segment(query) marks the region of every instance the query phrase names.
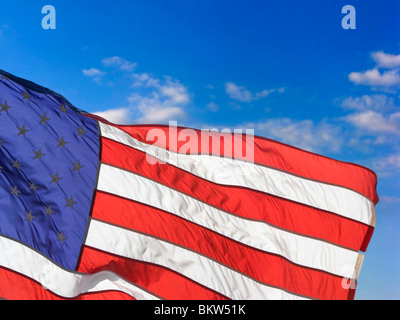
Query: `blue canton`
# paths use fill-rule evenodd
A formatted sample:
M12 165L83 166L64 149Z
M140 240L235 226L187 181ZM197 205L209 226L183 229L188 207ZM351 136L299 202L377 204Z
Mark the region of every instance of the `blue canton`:
M96 180L99 157L99 139L97 122L82 114L61 96L47 89L25 80L20 79L0 70L0 234L25 244L40 252L64 268L74 270L78 262L88 223Z

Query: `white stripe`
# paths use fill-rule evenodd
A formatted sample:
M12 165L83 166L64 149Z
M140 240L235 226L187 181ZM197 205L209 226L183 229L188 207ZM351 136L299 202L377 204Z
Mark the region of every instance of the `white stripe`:
M36 251L20 243L4 237L0 236L0 266L7 268L24 275L40 283L43 287L60 296L67 298L72 298L81 294L109 290L114 290L121 291L137 299L152 300L159 299L138 287L128 282L114 273L109 271L103 271L92 274L86 274L74 272L70 272L60 267Z
M303 298L280 289L261 284L208 258L191 251L158 239L135 232L114 226L92 219L90 224L86 241L86 245L121 256L163 266L175 271L199 283L232 299L303 299Z
M274 169L247 162L208 155L190 155L174 153L164 149L138 141L120 129L99 122L102 136L124 144L153 156L158 159L182 169L200 177L219 184L241 186L257 190L338 214L364 223L373 225L374 206L372 202L362 195L349 189L303 178Z
M326 271L343 277L352 278L359 269L355 272L359 253L329 243L291 233L272 226L260 221L249 220L230 214L154 181L121 169L101 163L97 189L103 191L146 204L174 214L212 230L244 244L265 251L280 255L297 264Z

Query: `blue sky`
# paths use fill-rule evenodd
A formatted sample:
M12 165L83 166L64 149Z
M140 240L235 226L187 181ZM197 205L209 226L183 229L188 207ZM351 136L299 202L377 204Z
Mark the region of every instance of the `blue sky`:
M97 112L116 122L127 123L166 123L170 120L177 120L179 125L201 128L255 129L255 133L341 160L355 162L373 169L378 175L378 190L381 200L376 209L377 226L366 254L355 299L400 299L399 211L400 207L400 47L400 3L396 1L285 0L277 1L182 1L60 1L28 1L16 0L0 2L0 68L18 76L34 81L63 95L76 106L89 112ZM43 5L52 4L56 10L56 30L44 30L41 25ZM352 4L356 10L356 29L344 30L341 25L343 5Z

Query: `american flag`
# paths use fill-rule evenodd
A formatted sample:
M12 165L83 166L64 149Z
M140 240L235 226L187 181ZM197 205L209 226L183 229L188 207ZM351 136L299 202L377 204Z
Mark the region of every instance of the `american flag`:
M376 190L377 177L371 170L355 164L342 162L257 136L252 139L251 157L236 149L234 158L225 147L231 142L244 141L244 136L236 133L211 132L205 135L207 142L221 140L217 148L205 143L203 131L174 126L138 125L126 126L113 124L76 108L58 93L0 70L0 297L6 299L161 299L202 300L239 299L353 299L357 280L366 250L375 225L375 205L379 202ZM201 143L193 143L187 148L188 141Z

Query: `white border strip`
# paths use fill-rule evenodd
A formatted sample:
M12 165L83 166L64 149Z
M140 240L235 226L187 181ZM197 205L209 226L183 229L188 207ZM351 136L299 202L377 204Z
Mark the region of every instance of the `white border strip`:
M67 298L73 298L81 294L110 290L122 291L138 300L159 300L159 298L125 280L111 271L103 271L92 274L87 274L67 271L49 260L45 256L30 248L16 241L0 236L0 266L7 268L24 275L40 283L46 289L60 296Z
M86 244L89 246L124 257L164 266L177 272L203 285L232 299L244 300L250 299L254 300L265 299L306 299L277 288L261 284L248 277L222 265L213 260L191 251L158 239L92 219L90 223Z
M304 266L321 270L344 277L353 278L355 268L359 253L354 251L312 238L303 236L279 229L261 221L254 221L230 214L159 183L127 171L102 163L100 169L97 189L155 207L171 213L193 222L246 245L268 252L280 255L297 264Z
M189 155L176 153L138 141L125 132L115 127L99 122L102 136L121 143L146 153L156 158L200 177L219 184L238 186L249 188L267 193L334 213L370 225L374 225L374 206L372 202L362 195L349 189L299 177L285 172L251 163L209 155Z

